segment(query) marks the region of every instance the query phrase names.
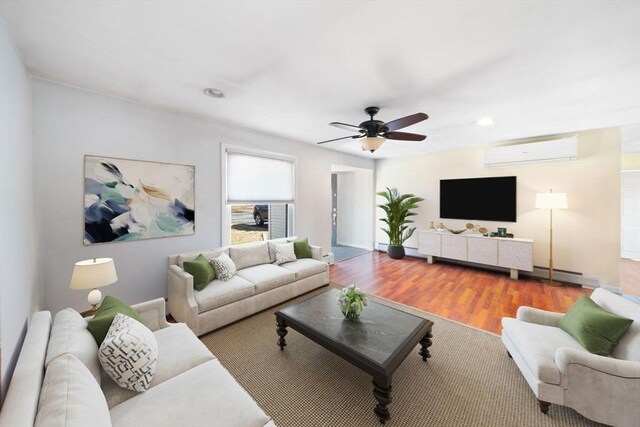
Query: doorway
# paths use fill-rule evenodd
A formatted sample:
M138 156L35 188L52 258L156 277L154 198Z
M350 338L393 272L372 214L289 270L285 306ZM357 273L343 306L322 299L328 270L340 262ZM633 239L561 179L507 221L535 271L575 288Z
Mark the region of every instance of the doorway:
M620 239L621 243L620 276L620 289L624 295L636 297L640 303L640 125L626 127L621 129L621 177L620 181L621 193L621 216Z
M332 201L331 210L331 240L333 261L336 262L362 255L371 252L373 248L374 201L373 194L373 170L342 166L332 165L331 186Z
M622 293L635 296L640 296L640 170L629 170L622 171L621 178L621 263L620 265L621 281L620 285Z

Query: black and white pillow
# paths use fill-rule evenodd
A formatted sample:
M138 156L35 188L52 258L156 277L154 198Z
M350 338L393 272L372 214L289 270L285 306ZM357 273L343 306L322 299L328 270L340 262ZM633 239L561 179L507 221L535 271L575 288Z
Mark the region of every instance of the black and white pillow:
M235 274L237 270L235 264L231 258L227 254L223 252L217 257L211 259L211 263L214 269L216 274L216 278L223 281L227 281L231 279Z
M293 262L297 260L294 249L294 242L287 243L275 244L275 248L276 264L280 265L281 264L289 262Z
M98 356L100 363L105 371L113 381L121 387L138 392L145 392L149 387L157 365L158 351L157 339L149 329L136 320L119 313L115 317L107 334L99 349Z

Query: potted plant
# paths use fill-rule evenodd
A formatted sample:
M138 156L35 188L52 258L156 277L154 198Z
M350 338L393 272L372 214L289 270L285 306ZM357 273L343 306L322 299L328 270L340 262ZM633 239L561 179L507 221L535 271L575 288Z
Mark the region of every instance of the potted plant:
M364 292L354 284L351 284L340 290L337 300L337 304L339 305L344 316L348 319L357 319L364 309L368 304L368 298Z
M411 210L417 207L419 202L425 200L412 194L400 194L396 188L387 188L386 191L381 191L376 194L386 199L386 203L377 206L386 212L386 218L379 219L386 224L388 228L382 228L389 238L389 245L387 251L388 255L394 259L402 259L405 255L403 244L406 240L410 238L415 230L415 227L410 227L406 225L414 222L407 218L417 214Z

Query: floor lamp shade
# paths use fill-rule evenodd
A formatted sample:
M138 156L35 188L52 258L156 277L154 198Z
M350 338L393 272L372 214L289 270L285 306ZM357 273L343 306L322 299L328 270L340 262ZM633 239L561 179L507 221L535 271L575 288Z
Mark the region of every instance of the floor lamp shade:
M98 288L114 283L118 280L114 262L112 258L96 258L94 259L86 260L75 263L70 284L70 288L76 290L89 289L93 290L89 293L88 300L91 305L95 307L101 301L101 294Z
M535 207L542 209L568 209L567 194L565 193L556 193L550 192L548 193L537 193L536 198Z
M536 196L535 207L541 209L549 209L549 270L548 281L550 285L553 285L553 209L568 209L567 193L555 193L551 191L547 193L537 193Z

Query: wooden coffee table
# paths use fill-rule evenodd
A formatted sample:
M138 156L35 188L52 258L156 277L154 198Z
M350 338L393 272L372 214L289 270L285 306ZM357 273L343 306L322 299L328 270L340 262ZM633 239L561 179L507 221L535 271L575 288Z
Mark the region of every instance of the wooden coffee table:
M346 320L337 305L338 290L331 289L318 295L275 312L277 325L278 343L282 351L286 345L287 326L293 329L367 373L373 376L373 394L378 403L373 410L383 425L391 418L387 406L391 403L392 377L394 372L419 342L421 346L419 353L424 362L431 356L428 348L433 344L431 330L433 322L385 305L371 301L357 320Z

